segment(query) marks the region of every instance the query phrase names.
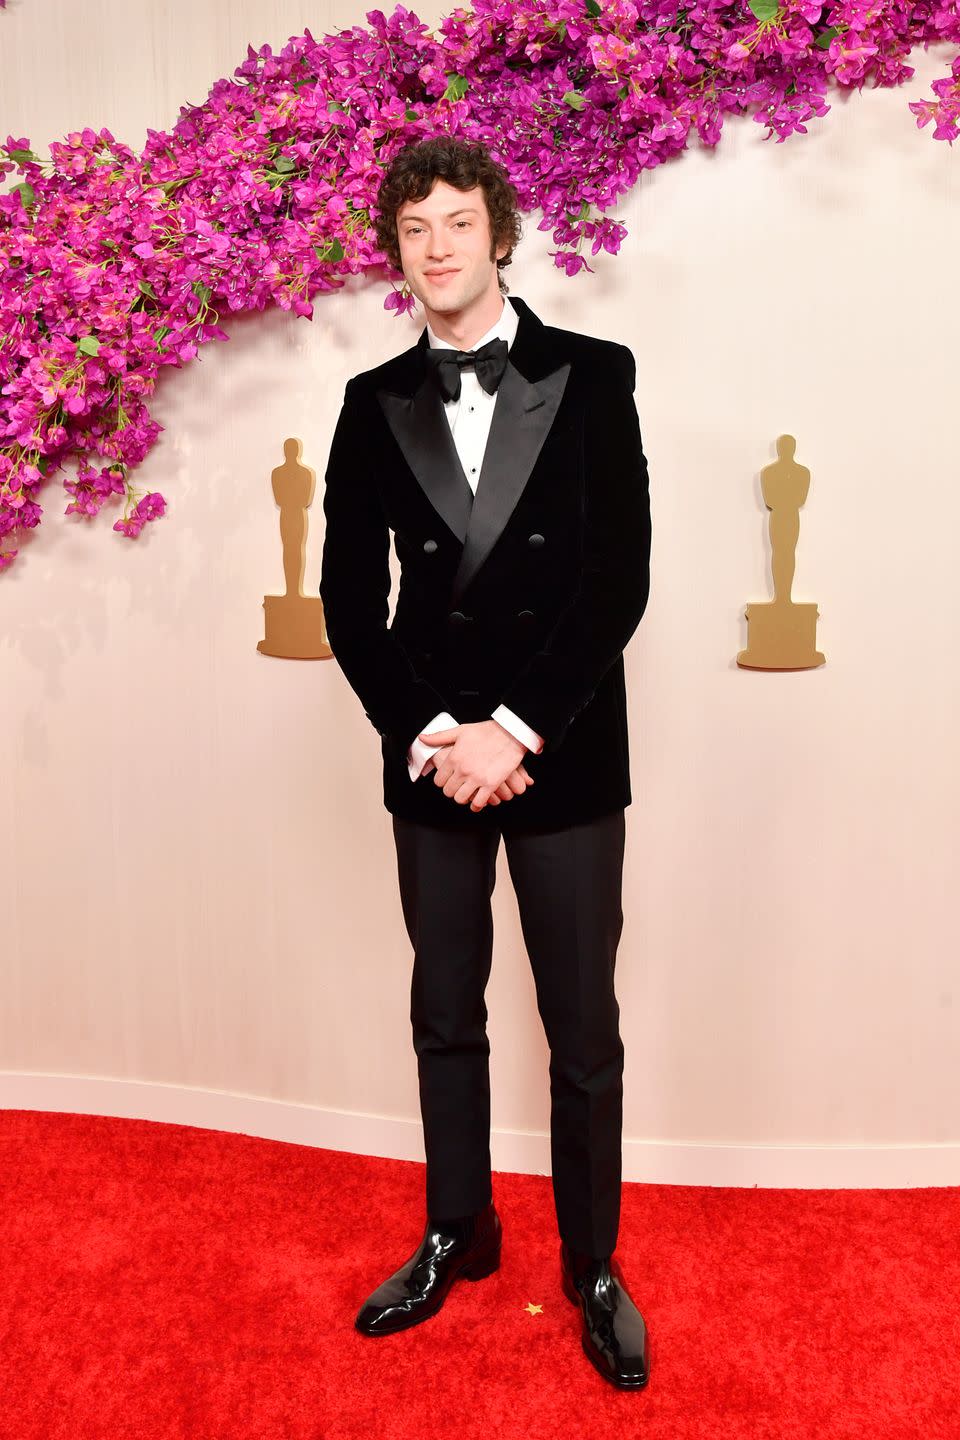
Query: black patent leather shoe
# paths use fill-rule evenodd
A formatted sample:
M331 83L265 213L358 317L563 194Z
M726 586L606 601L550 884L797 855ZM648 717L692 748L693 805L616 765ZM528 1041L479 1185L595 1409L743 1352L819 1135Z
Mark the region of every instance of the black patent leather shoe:
M487 1276L500 1267L502 1224L491 1199L483 1211L451 1222L428 1219L420 1245L404 1265L378 1287L362 1305L355 1319L355 1327L366 1335L379 1336L402 1330L428 1319L440 1309L454 1281L460 1277L476 1280Z
M562 1288L570 1300L579 1305L583 1319L582 1346L589 1360L603 1377L619 1388L640 1389L646 1385L649 1377L649 1352L646 1325L643 1317L628 1293L619 1261L612 1256L595 1258L577 1251L561 1240L561 1266Z

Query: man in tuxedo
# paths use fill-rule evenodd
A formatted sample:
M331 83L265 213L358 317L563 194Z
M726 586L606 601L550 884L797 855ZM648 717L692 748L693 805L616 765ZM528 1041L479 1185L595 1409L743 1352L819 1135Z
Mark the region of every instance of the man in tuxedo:
M502 1226L492 1198L486 987L492 960L491 896L502 834L550 1053L552 1181L560 1240L560 1282L580 1311L583 1350L600 1373L618 1388L642 1388L650 1370L646 1327L614 1254L620 1215L623 1050L613 976L619 938L626 807L631 803L623 651L647 606L651 531L647 471L634 399L635 357L621 344L546 325L520 298L508 297L501 275L521 234L516 191L483 146L440 135L401 150L384 175L377 204L377 241L424 307L427 323L415 346L347 382L326 471L321 592L329 644L381 739L384 805L392 816L403 917L414 952L410 1008L426 1153L426 1226L418 1249L366 1299L354 1321L364 1335L383 1337L433 1316L458 1278L480 1279L499 1266ZM390 531L402 571L394 619L388 626Z

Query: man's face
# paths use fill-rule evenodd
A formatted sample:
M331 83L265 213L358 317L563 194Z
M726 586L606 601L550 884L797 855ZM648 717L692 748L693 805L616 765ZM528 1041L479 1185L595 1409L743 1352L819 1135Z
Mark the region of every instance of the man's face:
M482 297L498 291L496 259L506 255L507 245L502 245L492 255L489 219L482 186L464 192L438 179L426 199L405 202L397 212L397 227L402 269L411 290L427 309L450 315L464 310Z

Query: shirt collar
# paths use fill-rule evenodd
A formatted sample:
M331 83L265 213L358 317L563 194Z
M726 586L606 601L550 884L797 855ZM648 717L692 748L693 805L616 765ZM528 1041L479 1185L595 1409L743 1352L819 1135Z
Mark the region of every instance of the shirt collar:
M503 296L503 306L501 314L496 323L470 347L475 350L492 339L498 338L506 340L509 347L513 342L519 324L519 314L507 298ZM454 349L458 347L436 336L428 321L426 328L429 347L434 348L447 348Z

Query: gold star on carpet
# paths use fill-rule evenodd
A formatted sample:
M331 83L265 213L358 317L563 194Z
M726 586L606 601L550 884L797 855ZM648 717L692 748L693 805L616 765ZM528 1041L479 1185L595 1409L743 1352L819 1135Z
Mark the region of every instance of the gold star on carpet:
M543 1307L542 1305L536 1305L530 1302L524 1307L531 1315L542 1313Z

